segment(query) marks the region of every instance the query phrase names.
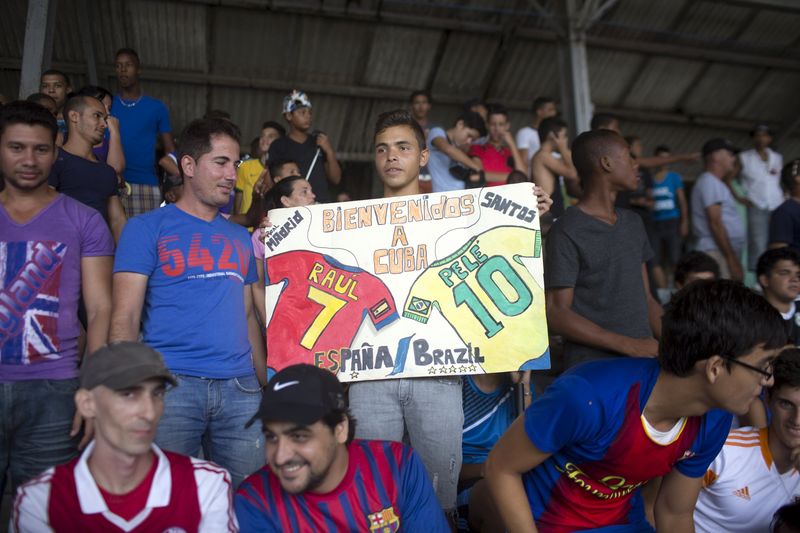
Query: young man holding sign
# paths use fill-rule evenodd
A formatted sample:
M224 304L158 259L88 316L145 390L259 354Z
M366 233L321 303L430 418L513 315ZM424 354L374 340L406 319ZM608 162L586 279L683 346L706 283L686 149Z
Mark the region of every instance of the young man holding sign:
M420 378L357 382L350 386L350 404L353 415L359 422L356 436L360 439L401 441L407 431L412 446L419 454L433 482L440 504L446 512L452 516L456 506L456 491L461 462L461 436L463 417L461 383L460 377L441 377ZM382 114L378 119L375 132L375 162L377 171L384 185L384 197L389 198L419 194L418 178L421 167L427 163L429 155L422 129L407 111L398 110ZM546 211L552 202L549 197L537 189L540 213Z

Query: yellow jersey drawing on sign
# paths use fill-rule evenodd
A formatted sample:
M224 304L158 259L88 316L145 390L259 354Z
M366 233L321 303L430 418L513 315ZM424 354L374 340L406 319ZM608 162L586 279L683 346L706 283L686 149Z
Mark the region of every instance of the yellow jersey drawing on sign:
M520 259L527 257L539 258L541 254L541 231L515 226L501 226L489 230L472 238L452 254L433 263L417 278L408 294L403 310L403 316L427 324L434 306L451 325L464 343L480 349L480 354L485 360L481 366L486 373L510 370L509 361L525 361L542 356L548 347L543 287L537 282Z

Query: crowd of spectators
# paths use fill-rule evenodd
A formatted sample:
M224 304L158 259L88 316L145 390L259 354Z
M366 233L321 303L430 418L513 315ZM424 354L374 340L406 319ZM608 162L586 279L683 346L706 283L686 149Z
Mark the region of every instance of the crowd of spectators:
M9 485L14 497L10 527L13 532L74 531L534 531L568 531L611 527L615 531L793 531L800 527L800 349L800 158L785 165L766 123L752 129L753 148L742 151L725 138L709 138L695 153L675 154L663 143L648 152L645 139L623 135L618 117L595 114L589 132L571 132L550 96L533 100L530 123L514 131L505 106L472 99L445 125L429 119L434 102L427 91L414 91L407 107L378 115L373 133L375 170L385 198L529 182L544 234L544 292L555 381L546 384L527 372L364 381L345 387L327 370L300 364L267 375L264 230L271 209L337 201L343 173L332 138L313 127L315 109L308 94L294 89L248 144L226 111L214 110L190 122L175 140L167 105L143 91L138 52L126 47L115 53L118 93L94 85L74 90L66 73L51 69L42 74L40 92L0 107L0 490ZM678 162L698 163L698 176L682 176L671 167Z

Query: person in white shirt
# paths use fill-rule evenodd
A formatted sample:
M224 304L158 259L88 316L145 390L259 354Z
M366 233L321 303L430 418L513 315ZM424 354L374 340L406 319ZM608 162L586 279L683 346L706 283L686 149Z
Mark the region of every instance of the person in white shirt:
M127 533L168 532L237 532L238 526L232 508L231 478L226 470L210 462L162 450L152 443L163 411L166 386L177 383L165 366L161 354L139 342L119 342L101 348L85 359L80 371L80 387L75 394L76 409L84 419L93 422L95 439L79 457L66 464L51 468L18 489L9 528L12 533L123 531Z
M540 124L544 119L556 116L558 112L555 101L551 98L546 96L541 96L534 99L533 106L534 117L531 126L524 127L519 130L516 135L516 145L523 160L525 160L530 168L530 162L541 146L538 130Z
M772 130L765 124L757 124L750 133L755 148L740 153L739 158L741 165L741 179L744 187L747 206L748 246L748 266L751 271L755 270L757 260L766 249L768 244L770 214L783 202L784 198L780 183L781 170L783 166L783 156L770 148L773 138Z
M745 427L731 431L723 448L706 473L694 514L695 528L698 533L725 531L731 533L749 533L768 532L774 514L782 506L800 498L800 480L795 455L800 448L800 350L795 348L783 350L773 363L774 384L767 392L768 405L772 415L769 425L764 428Z

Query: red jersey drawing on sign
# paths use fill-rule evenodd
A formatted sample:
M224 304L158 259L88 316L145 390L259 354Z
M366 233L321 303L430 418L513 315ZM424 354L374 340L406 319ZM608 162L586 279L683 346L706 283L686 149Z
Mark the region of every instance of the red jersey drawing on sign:
M357 267L344 265L327 255L302 250L286 252L267 259L265 273L266 285L273 285L285 282L273 313L267 327L268 366L276 371L290 365L299 363L316 364L337 371L338 365L327 357L328 351L349 347L365 317L369 317L377 330L398 319L395 303L389 290L381 280L374 275ZM320 363L316 354L321 354L329 364Z

